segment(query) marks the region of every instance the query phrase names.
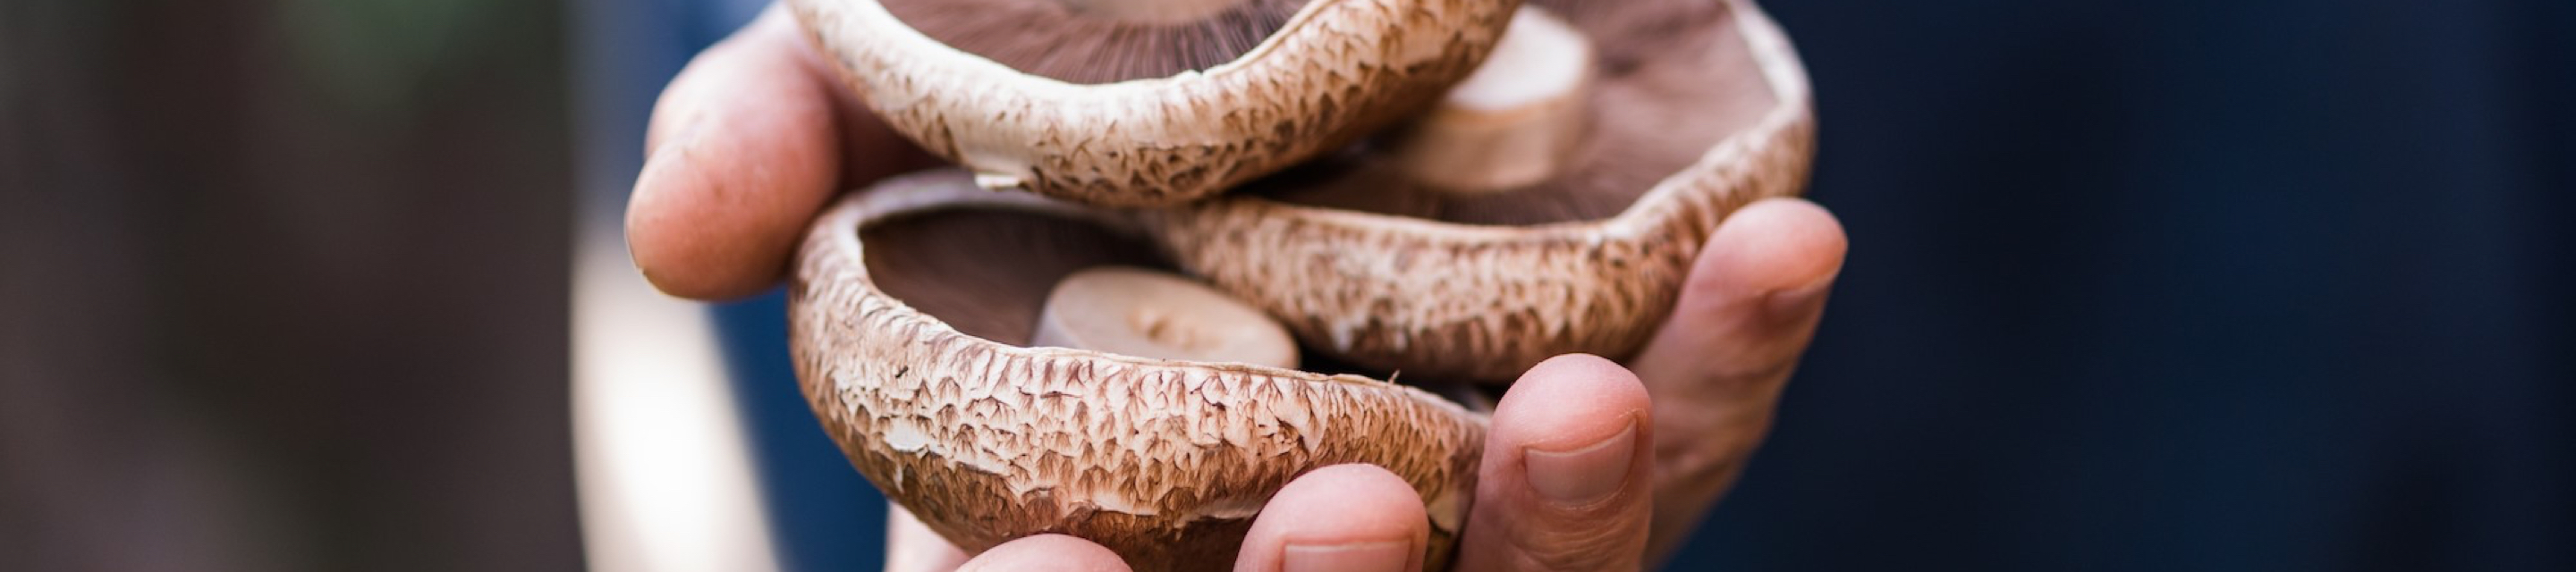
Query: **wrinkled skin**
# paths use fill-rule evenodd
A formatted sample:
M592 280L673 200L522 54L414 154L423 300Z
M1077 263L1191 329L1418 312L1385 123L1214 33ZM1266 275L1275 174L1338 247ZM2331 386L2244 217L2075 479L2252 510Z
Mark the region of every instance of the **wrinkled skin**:
M1769 199L1737 211L1708 239L1672 315L1646 347L1624 364L1582 354L1555 358L1530 369L1502 399L1494 416L1473 513L1455 561L1461 570L1633 570L1657 562L1680 542L1731 484L1763 437L1781 391L1808 343L1847 250L1844 232L1830 213L1802 199ZM673 296L713 300L753 295L780 280L805 223L838 191L932 164L883 127L841 89L782 12L774 9L730 39L701 54L667 87L653 114L646 166L639 176L627 220L631 255L649 281ZM1373 466L1345 465L1312 471L1270 501L1245 541L1235 570L1410 570L1420 568L1428 525L1419 499L1399 478ZM1113 553L1086 541L1057 535L1020 539L969 557L896 509L890 528L888 570L1126 570Z

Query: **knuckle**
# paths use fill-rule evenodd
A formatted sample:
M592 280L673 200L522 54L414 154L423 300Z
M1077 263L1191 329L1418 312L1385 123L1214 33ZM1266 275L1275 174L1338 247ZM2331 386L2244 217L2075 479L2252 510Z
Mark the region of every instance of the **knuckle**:
M1608 526L1588 526L1579 519L1561 520L1517 535L1512 544L1511 570L1544 572L1563 571L1625 571L1638 569L1644 546L1643 520L1627 518L1623 513L1615 524Z

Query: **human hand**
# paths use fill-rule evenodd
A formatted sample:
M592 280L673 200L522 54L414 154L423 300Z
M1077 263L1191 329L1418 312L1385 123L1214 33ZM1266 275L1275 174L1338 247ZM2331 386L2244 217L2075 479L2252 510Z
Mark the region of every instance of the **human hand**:
M1589 355L1560 356L1535 366L1513 385L1494 411L1470 521L1454 559L1458 570L1635 570L1668 556L1733 481L1767 430L1778 396L1810 339L1846 250L1846 237L1830 213L1801 199L1771 199L1739 209L1709 238L1667 323L1626 367ZM1237 571L1351 570L1416 570L1429 526L1419 497L1399 478L1373 466L1345 465L1311 471L1280 491L1257 517L1234 566ZM1004 544L970 559L898 508L890 522L888 570L900 572L988 569L1126 570L1113 553L1092 543L1064 536L1033 537Z
M1812 334L1847 244L1838 223L1811 202L1774 198L1739 210L1709 239L1668 322L1625 368L1591 356L1563 356L1535 367L1507 392L1492 420L1476 504L1456 559L1462 570L1633 569L1669 553L1731 483L1767 429L1776 399ZM627 219L630 252L645 277L666 293L700 300L754 295L779 281L806 222L838 191L937 163L890 131L838 86L829 64L804 43L790 17L774 7L733 37L700 55L669 85L656 106L647 144L649 156L634 192ZM1393 540L1414 532L1374 527L1390 522L1426 527L1418 497L1369 494L1372 476L1358 469L1320 469L1281 491L1244 545L1242 569L1279 570L1288 545L1313 540ZM889 570L942 570L965 562L965 556L898 511ZM1008 543L978 556L978 562L1021 555L1098 546L1066 537L1041 537ZM1304 490L1334 502L1281 502L1304 497ZM1410 562L1418 566L1421 540L1412 540ZM1067 555L1044 562L1068 565L1084 561ZM1384 498L1382 503L1353 502L1345 498Z

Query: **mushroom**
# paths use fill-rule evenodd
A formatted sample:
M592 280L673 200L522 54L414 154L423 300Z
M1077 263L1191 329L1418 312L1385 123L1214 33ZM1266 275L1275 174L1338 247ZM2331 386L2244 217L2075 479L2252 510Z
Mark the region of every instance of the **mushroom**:
M1667 11L1698 18L1608 31L1583 26L1644 21L1603 11L1573 21L1596 45L1595 82L1581 129L1516 129L1513 136L1584 137L1571 161L1538 184L1484 193L1458 193L1407 172L1420 169L1369 146L1254 183L1246 191L1141 217L1179 266L1279 317L1311 349L1378 370L1448 379L1506 381L1547 357L1574 351L1619 357L1635 351L1666 316L1701 245L1730 211L1759 198L1797 194L1804 186L1812 156L1814 127L1805 73L1779 29L1754 6L1737 0L1710 10ZM1624 63L1613 56L1636 52L1634 45L1661 46L1656 56Z
M983 192L961 171L933 171L891 179L842 200L817 219L800 251L789 298L791 347L800 383L822 424L860 471L933 530L971 553L1032 533L1067 533L1108 546L1138 570L1194 569L1231 560L1258 509L1289 480L1310 469L1341 463L1370 463L1395 472L1422 494L1434 522L1428 570L1443 566L1472 497L1487 417L1420 390L1353 375L1329 375L1262 364L1164 359L1031 343L1044 327L1083 346L1128 323L1099 315L1130 315L1136 304L1180 300L1163 318L1195 320L1185 326L1215 332L1231 320L1265 320L1256 312L1194 311L1212 302L1175 296L1143 298L1096 291L1100 266L1160 267L1155 251L1118 217L1027 194ZM1112 270L1109 286L1134 285L1136 277ZM1147 287L1182 279L1153 275Z
M1503 29L1519 0L918 0L789 0L789 7L869 108L923 148L973 170L980 187L1024 189L1081 202L1122 206L1167 205L1202 198L1355 140L1427 105L1476 66Z

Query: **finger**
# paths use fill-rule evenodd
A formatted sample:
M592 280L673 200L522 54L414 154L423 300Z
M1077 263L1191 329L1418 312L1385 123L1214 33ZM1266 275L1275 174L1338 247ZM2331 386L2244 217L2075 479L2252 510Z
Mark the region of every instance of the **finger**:
M1605 359L1585 354L1555 357L1532 368L1513 385L1496 407L1479 475L1477 497L1459 557L1462 571L1570 570L1638 570L1653 510L1650 477L1655 414L1645 389L1631 372Z
M1422 570L1429 531L1428 516L1418 492L1398 476L1379 467L1355 464L1324 467L1298 477L1268 502L1247 535L1234 568L1239 572L1296 572L1319 571L1390 572Z
M1847 239L1835 217L1813 203L1795 199L1769 199L1744 207L1727 219L1707 242L1667 323L1630 363L1654 396L1657 434L1664 436L1655 450L1658 512L1653 535L1654 554L1665 554L1693 529L1708 506L1730 485L1767 430L1779 394L1809 342L1847 250Z
M670 84L657 102L647 139L648 157L630 200L626 222L630 254L646 278L668 294L713 300L751 295L776 282L806 221L839 186L842 145L833 88L814 68L793 23L782 10L772 9L734 36L700 54Z
M1038 535L1006 542L974 557L956 571L963 572L1061 571L1066 572L1125 572L1131 569L1113 552L1095 543L1065 535Z
M939 161L900 136L843 84L843 78L828 56L820 54L813 43L804 40L790 13L781 5L774 5L719 48L736 43L749 44L747 50L768 61L793 63L794 72L824 87L843 151L841 180L848 186L937 165ZM673 86L662 95L647 133L647 154L657 149L667 133L685 124L682 115L699 111L695 107L674 105L679 83L676 78ZM724 93L741 91L717 82L696 82L692 89L718 91L713 95L699 95L692 99L740 99L739 95ZM785 61L772 56L785 52Z
M884 569L888 572L944 572L957 569L968 560L967 554L943 538L903 507L889 503L887 553Z

